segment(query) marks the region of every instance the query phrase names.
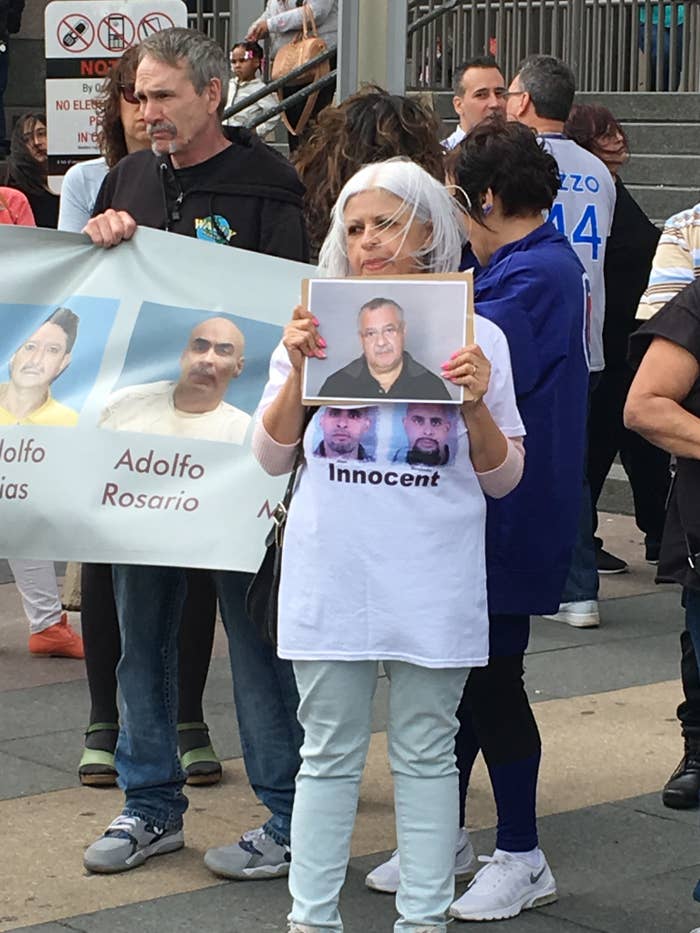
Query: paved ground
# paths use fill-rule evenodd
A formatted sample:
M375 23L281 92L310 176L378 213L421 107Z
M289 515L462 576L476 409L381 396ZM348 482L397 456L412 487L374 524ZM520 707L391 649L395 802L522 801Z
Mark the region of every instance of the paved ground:
M624 515L603 514L601 528L610 549L631 561L631 573L603 581L602 628L585 632L542 620L535 621L526 674L543 736L544 752L539 800L542 844L559 883L559 902L504 923L491 923L485 929L513 933L687 933L700 924L700 907L689 894L700 873L697 814L663 809L657 793L680 756L681 743L674 710L679 700L678 641L681 619L676 589L655 587L633 521ZM88 877L81 865L82 850L120 809L119 791L81 789L75 777L88 703L81 662L31 659L26 651L26 627L12 583L0 587L0 932L19 929L52 933L110 933L208 930L219 933L283 933L289 901L285 882L220 883L205 870L200 857L207 846L221 844L263 821L264 814L246 787L230 697L230 681L220 633L206 693L207 716L220 755L226 758L224 783L214 789L193 789L186 826L187 848L122 876ZM389 932L395 917L392 898L367 892L362 877L394 844L390 786L383 729L385 695L379 691L375 728L343 902L347 933ZM494 814L488 782L482 766L477 770L469 806L469 822L477 852L489 853L494 845ZM629 503L623 485L609 484L608 507L628 512Z

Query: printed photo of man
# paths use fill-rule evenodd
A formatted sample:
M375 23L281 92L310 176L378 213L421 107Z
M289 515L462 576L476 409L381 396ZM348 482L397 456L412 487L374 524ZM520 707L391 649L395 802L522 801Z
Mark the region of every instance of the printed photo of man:
M336 458L363 461L370 461L374 459L360 441L372 429L372 408L346 408L324 407L319 417L323 438L314 451L315 456L332 459Z
M395 462L403 462L413 465L442 466L448 463L454 454L449 445L449 436L458 413L449 406L417 403L407 405L405 415L402 420L408 443L397 451L393 458Z
M165 380L122 388L112 395L100 417L100 427L113 430L177 436L242 444L251 419L247 413L223 400L231 381L241 374L244 363L244 337L238 327L226 317L214 317L206 320L194 328L180 357L180 376L177 382Z
M451 396L443 380L416 361L405 348L407 330L403 308L392 299L377 297L363 305L358 316L358 331L363 351L362 355L326 379L318 396L335 400L356 399L450 400Z
M9 364L10 381L0 384L0 425L25 424L55 426L75 426L78 420L78 413L73 409L55 400L51 395L50 386L67 368L71 360L71 353L77 336L79 317L68 308L58 308L36 329L11 357Z

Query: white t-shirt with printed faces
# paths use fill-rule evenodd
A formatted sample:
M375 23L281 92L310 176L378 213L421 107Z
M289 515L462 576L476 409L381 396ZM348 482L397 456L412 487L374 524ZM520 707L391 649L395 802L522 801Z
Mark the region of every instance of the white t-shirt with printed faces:
M284 658L338 660L395 659L433 668L484 666L488 659L488 626L485 566L485 500L469 457L469 437L458 406L432 403L410 405L382 403L364 408L320 408L314 415L304 436L305 462L292 502L285 533L279 603L279 655ZM485 400L494 419L506 436L520 437L526 434L515 401L507 342L501 330L489 320L476 317L476 338L492 365L491 383ZM256 415L260 417L286 379L291 365L281 345L273 354L268 385Z
M573 141L558 134L546 134L541 137L546 149L556 158L560 173L561 186L549 216L557 229L567 237L588 275L591 289L591 312L589 350L591 372L604 370L603 333L605 306L604 264L607 238L610 234L616 199L616 190L611 174L602 161Z

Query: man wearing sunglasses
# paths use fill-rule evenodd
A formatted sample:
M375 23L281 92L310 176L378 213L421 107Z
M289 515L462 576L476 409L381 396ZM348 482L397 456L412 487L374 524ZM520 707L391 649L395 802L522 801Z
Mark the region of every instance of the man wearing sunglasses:
M152 147L125 157L108 173L85 231L97 246L113 247L132 236L138 224L234 247L302 261L309 257L302 213L303 188L290 164L246 129L220 125L231 71L226 55L213 41L193 30L174 28L151 35L140 47L134 90ZM112 568L122 647L117 676L126 726L117 743L114 763L126 798L122 812L85 852L84 863L90 872L113 873L135 868L153 855L174 851L184 846L183 817L189 803L182 792L185 777L177 759L176 696L163 685L177 681L177 657L168 647L175 643L187 588L185 568L117 565ZM235 878L271 878L288 873L290 821L302 734L296 715L298 696L290 662L278 659L273 648L262 642L245 616L244 601L250 574L212 571L229 645L241 745L251 786L271 815L262 827L248 831L237 843L207 852L207 864L216 873Z

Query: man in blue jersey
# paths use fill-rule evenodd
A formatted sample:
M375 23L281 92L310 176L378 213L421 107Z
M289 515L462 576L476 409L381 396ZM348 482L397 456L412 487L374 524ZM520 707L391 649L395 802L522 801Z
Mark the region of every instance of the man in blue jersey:
M575 79L572 71L564 62L551 56L535 55L523 60L506 93L507 117L532 127L556 160L560 169L561 186L550 214L550 220L568 239L588 274L590 285L589 351L590 357L591 391L595 388L596 374L604 370L603 329L605 310L604 266L606 242L611 227L616 195L612 176L602 161L566 137L563 131L575 95ZM592 528L590 490L586 479L585 484L579 533L559 612L550 617L577 627L594 627L599 625L598 596L598 572Z

